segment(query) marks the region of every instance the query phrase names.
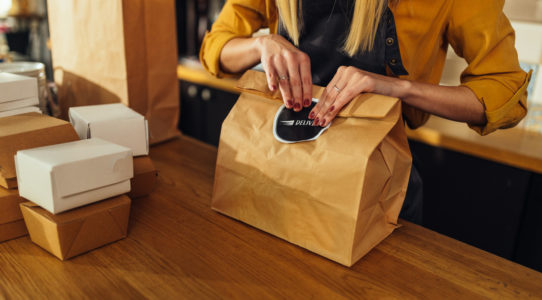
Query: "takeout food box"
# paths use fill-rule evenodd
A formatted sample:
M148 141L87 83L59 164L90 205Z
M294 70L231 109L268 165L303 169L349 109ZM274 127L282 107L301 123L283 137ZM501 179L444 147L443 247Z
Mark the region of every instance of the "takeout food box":
M33 107L38 108L35 106L39 105L39 99L36 97L30 97L32 98L27 98L0 103L0 112L4 112L8 111L17 110L24 108L30 107L32 109Z
M237 81L242 93L223 123L218 151L212 200L212 208L216 210L344 265L351 266L397 228L397 220L405 197L411 166L411 158L401 112L401 100L394 98L372 94L361 94L344 107L328 130L311 142L283 143L274 137L275 115L283 104L279 92L270 92L264 72L248 71ZM305 119L300 122L290 122L293 131L299 126L312 127L312 120ZM323 87L313 86L313 96L318 99L323 91ZM308 116L308 108L299 112Z
M38 98L38 86L36 78L4 72L0 72L0 103L5 102L21 99L28 98Z
M148 126L144 116L138 113L121 103L107 104L86 106L72 107L69 110L69 118L80 138L85 139L95 137L103 139L132 149L134 156L147 155L149 151L148 130Z
M26 202L19 204L32 241L60 259L65 260L126 237L129 218L131 200L127 196L123 195L75 209L60 214L54 215L32 202Z
M37 113L30 113L0 118L0 186L7 188L13 188L17 187L15 164L14 157L17 151L32 148L62 143L79 140L77 135L71 124L65 121Z
M157 171L150 157L146 156L139 157L134 157L133 163L134 165L134 176L131 180L131 191L127 194L132 199L143 197L149 195L152 191L156 183Z
M130 192L130 180L133 176L133 162L131 149L96 138L90 139L19 151L16 156L17 177L19 184L19 192L21 196L37 204L54 214L125 193Z
M0 187L0 242L6 241L15 238L26 235L27 233L26 227L24 223L22 214L19 205L24 199L20 197L17 190L8 190Z

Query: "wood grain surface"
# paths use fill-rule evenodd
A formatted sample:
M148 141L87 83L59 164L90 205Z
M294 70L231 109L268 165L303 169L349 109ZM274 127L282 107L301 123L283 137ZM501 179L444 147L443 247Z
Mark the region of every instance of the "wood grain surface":
M406 222L388 238L351 268L347 268L239 222L214 212L210 208L216 149L185 137L151 148L151 155L159 171L158 185L150 196L133 201L128 238L63 262L33 244L27 236L0 244L0 298L15 299L77 299L81 298L130 299L150 298L169 299L207 299L230 298L265 299L285 298L290 299L373 299L384 298L466 299L489 298L493 299L542 298L542 274L418 226Z

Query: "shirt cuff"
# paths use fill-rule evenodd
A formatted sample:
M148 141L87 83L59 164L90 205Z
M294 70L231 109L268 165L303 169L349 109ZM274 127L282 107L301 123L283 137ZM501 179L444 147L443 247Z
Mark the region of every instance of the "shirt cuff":
M498 107L491 107L485 103L488 97L498 97L498 93L501 93L501 98L503 90L488 88L488 82L484 80L474 81L463 83L462 85L471 89L479 100L484 105L486 120L487 120L486 124L478 125L468 124L470 128L482 135L486 135L498 129L502 129L514 127L516 125L524 118L527 112L527 88L529 84L532 72L532 69L526 76L524 82L520 87L511 97Z

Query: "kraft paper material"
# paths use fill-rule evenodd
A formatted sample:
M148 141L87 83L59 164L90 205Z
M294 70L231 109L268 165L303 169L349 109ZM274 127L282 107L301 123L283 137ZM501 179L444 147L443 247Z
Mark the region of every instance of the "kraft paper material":
M243 75L238 84L241 94L237 102L223 123L217 159L212 205L214 210L244 222L344 265L351 266L385 238L397 227L397 219L405 197L411 166L411 156L404 128L399 99L373 94L361 94L341 111L329 129L315 141L289 144L280 143L273 136L272 129L275 111L282 105L279 92L272 93L268 90L264 72L248 71ZM313 97L319 98L324 88L313 86Z
M145 116L149 123L149 135L151 144L163 141L178 135L177 125L179 114L179 95L177 75L177 58L175 4L172 0L47 0L54 75L58 88L58 96L62 119L67 119L69 107L76 106L121 102Z

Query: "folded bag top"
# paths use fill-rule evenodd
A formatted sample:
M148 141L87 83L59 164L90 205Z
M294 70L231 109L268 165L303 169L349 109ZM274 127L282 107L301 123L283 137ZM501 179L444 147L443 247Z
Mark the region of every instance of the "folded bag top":
M363 93L356 97L338 113L338 117L342 117L347 118L351 117L364 118L381 119L387 116L394 107L399 104L400 99L371 93ZM278 100L282 102L282 97L279 90L273 91L269 90L265 73L253 70L249 70L238 80L236 88L241 92L252 93L266 98ZM325 88L318 86L313 86L313 98L319 99Z

